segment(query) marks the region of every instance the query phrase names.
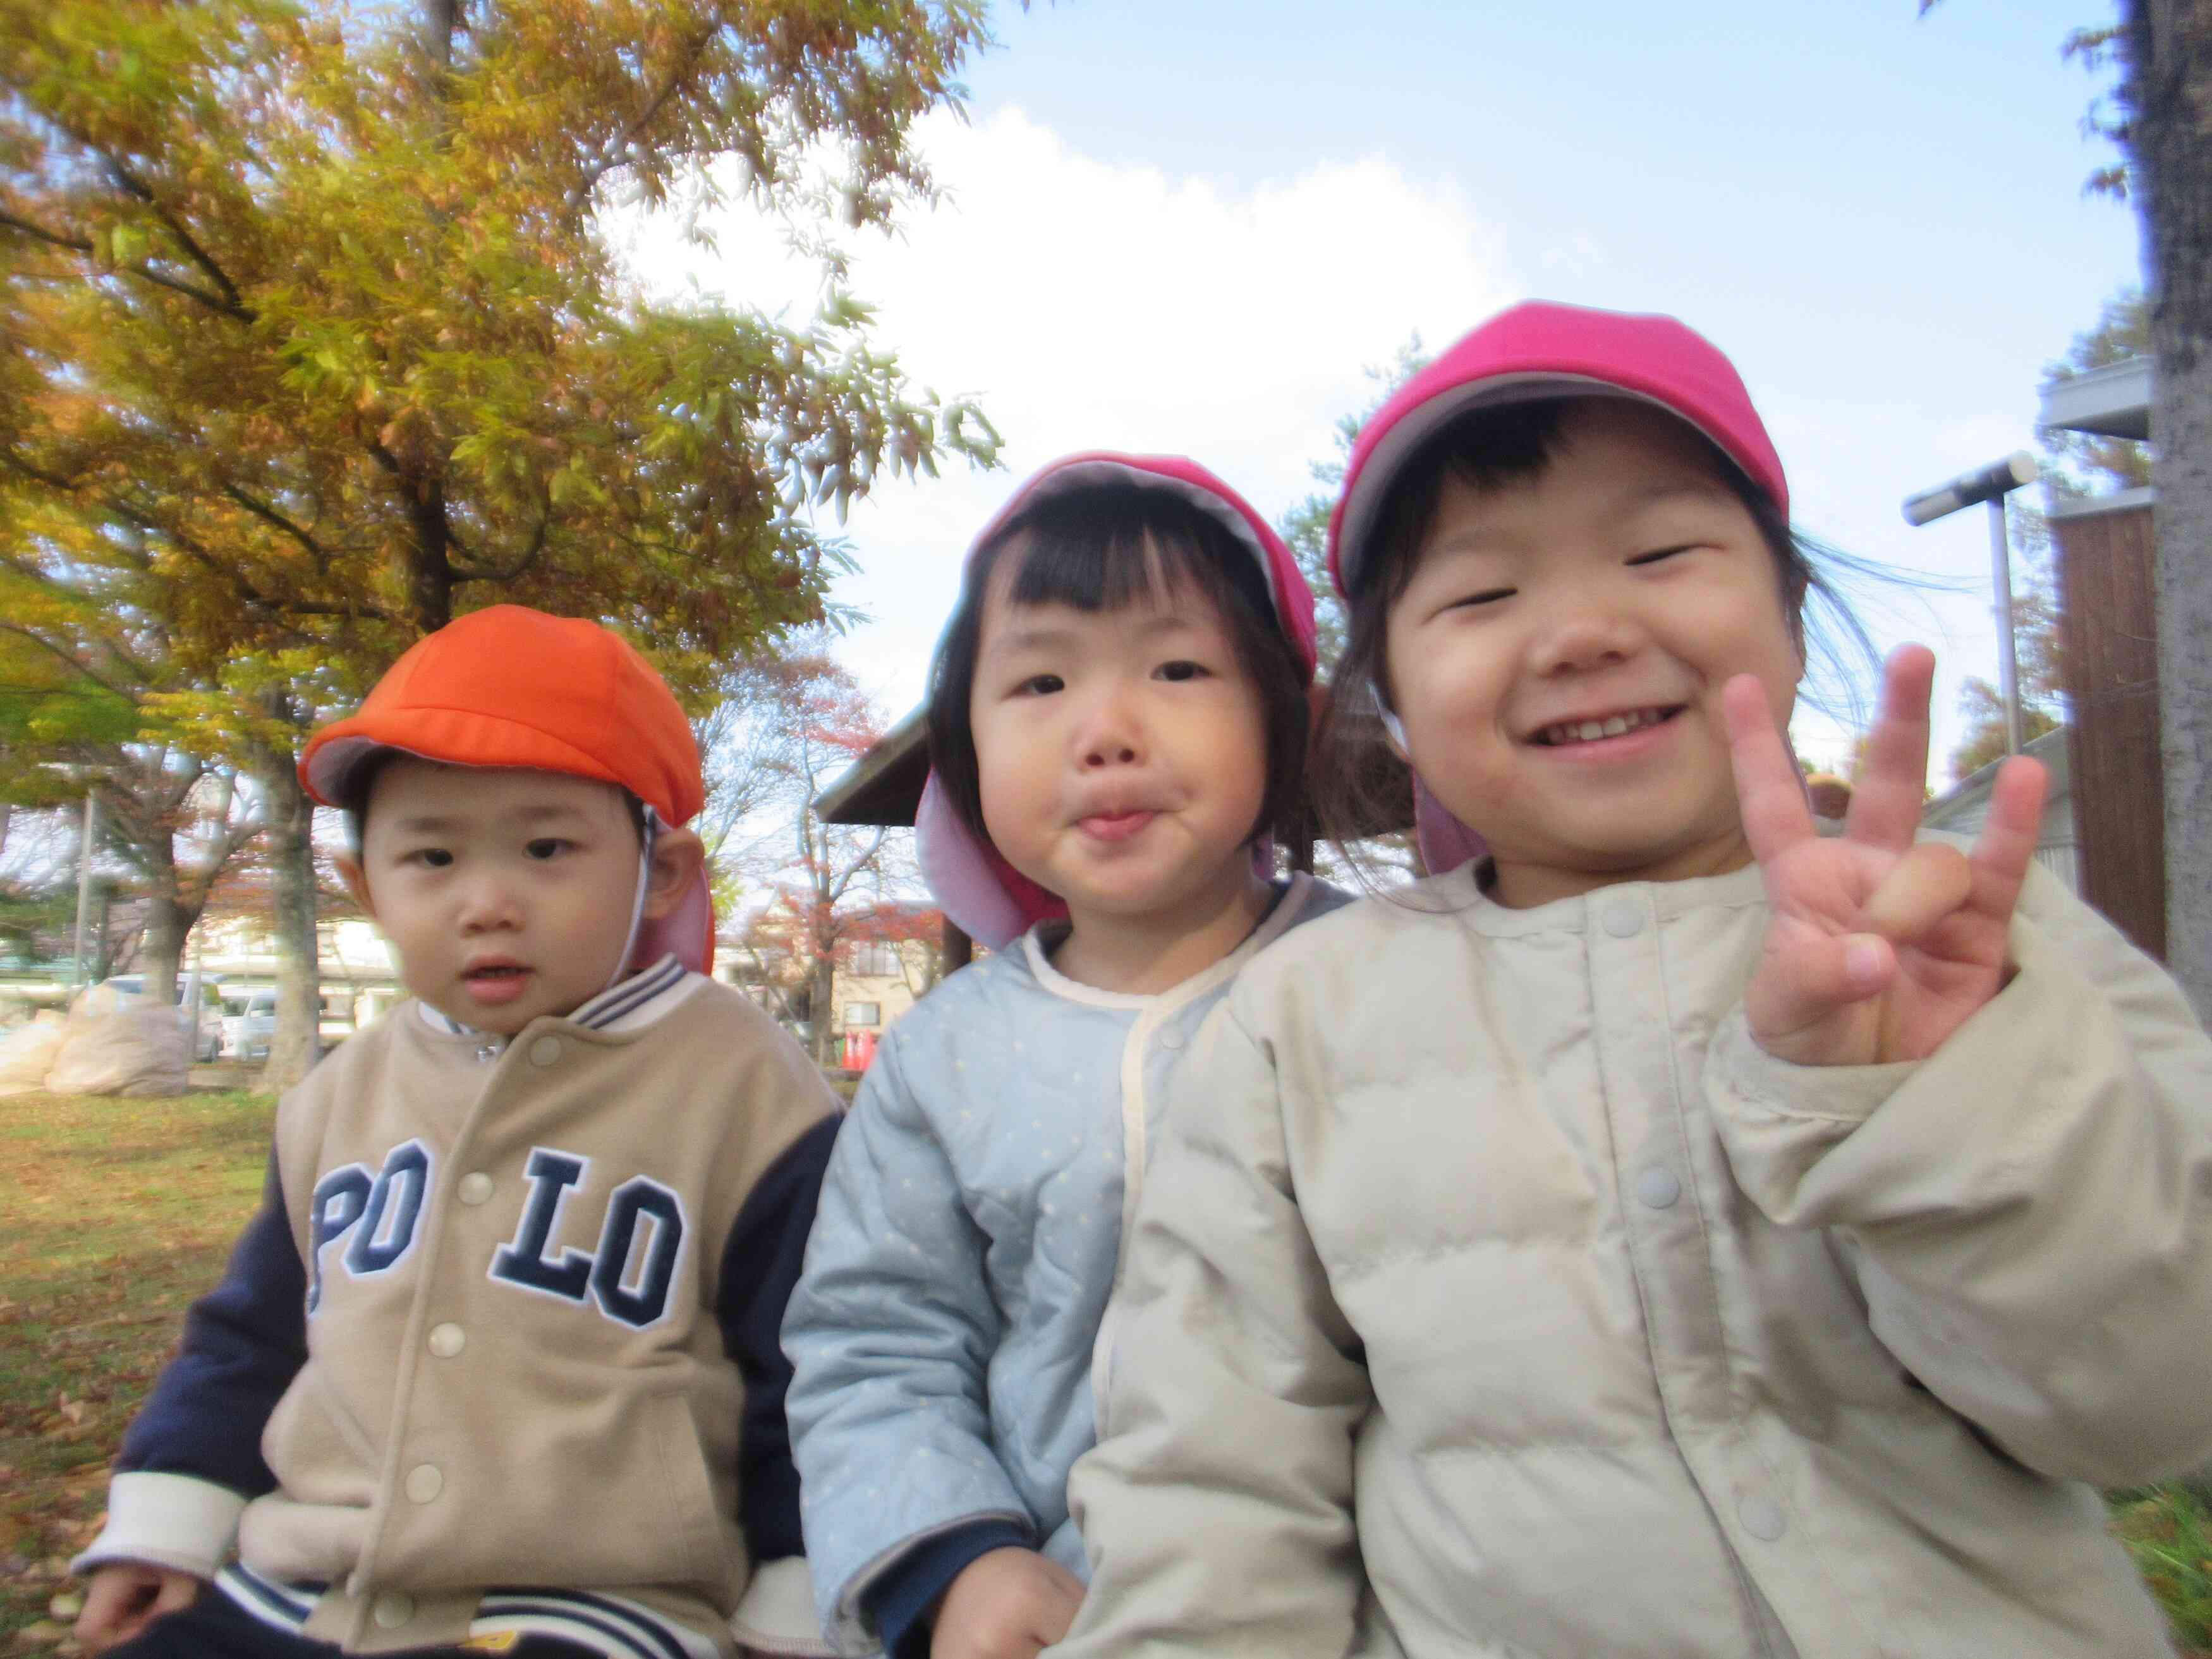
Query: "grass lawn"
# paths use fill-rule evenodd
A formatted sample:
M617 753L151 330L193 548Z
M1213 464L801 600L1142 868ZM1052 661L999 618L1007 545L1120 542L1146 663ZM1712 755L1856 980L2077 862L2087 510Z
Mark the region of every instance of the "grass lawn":
M98 1530L110 1454L175 1339L185 1304L216 1281L231 1242L259 1200L273 1100L240 1093L199 1092L166 1101L18 1095L0 1104L0 1653L40 1653L59 1648L75 1611L64 1565Z
M244 1093L198 1092L175 1100L59 1098L35 1093L0 1099L0 1655L75 1652L66 1638L79 1587L65 1578L65 1561L98 1530L108 1459L132 1413L172 1347L185 1304L216 1281L230 1243L259 1200L272 1101ZM2212 1510L2178 1488L2155 1488L2114 1498L2115 1524L2172 1616L2187 1659L2212 1659Z

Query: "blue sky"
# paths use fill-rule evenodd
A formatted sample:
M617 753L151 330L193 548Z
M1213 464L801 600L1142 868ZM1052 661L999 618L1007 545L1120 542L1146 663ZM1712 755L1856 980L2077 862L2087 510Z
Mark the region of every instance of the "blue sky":
M1735 357L1777 437L1803 526L1863 556L1981 586L1960 595L1893 593L1868 607L1881 639L1926 638L1940 653L1938 746L1954 740L1957 677L1995 673L1981 514L1915 532L1897 514L1905 494L2033 441L2040 373L2138 269L2133 213L2081 187L2111 152L2080 128L2101 77L2059 59L2069 28L2106 20L2107 0L1952 0L1921 21L1911 0L1705 0L1689 9L1583 0L1547 6L1087 0L998 12L999 48L971 65L969 124L932 123L922 136L951 198L893 242L857 248L856 289L881 308L880 339L940 389L975 392L1006 431L1014 474L1073 447L1182 447L1221 470L1273 516L1304 491L1307 463L1328 454L1331 422L1370 398L1362 371L1417 331L1435 347L1512 300L1533 295L1681 315ZM1006 474L883 489L848 526L862 570L841 596L875 615L848 653L894 711L914 701L967 537L1015 480ZM776 294L803 309L810 289L757 240L726 233L720 257L684 267L701 287L750 301ZM1813 718L1799 732L1808 752L1839 751L1842 734Z

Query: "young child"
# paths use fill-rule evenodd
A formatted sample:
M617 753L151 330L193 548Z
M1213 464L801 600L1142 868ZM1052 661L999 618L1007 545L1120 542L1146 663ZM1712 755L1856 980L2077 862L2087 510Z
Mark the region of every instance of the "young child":
M706 977L713 937L700 841L682 826L702 805L699 762L686 718L659 678L623 640L597 625L503 605L471 614L416 644L349 718L310 739L299 773L315 799L348 810L356 849L340 866L352 895L392 941L412 1000L341 1046L279 1104L265 1201L124 1442L104 1533L73 1568L93 1577L77 1635L95 1653L261 1659L392 1650L707 1659L730 1652L733 1610L745 1642L810 1627L777 1335L835 1131L835 1098L797 1048L744 998Z
M947 912L995 954L949 979L885 1036L830 1167L784 1341L796 1368L789 1404L816 1592L833 1643L859 1653L879 1638L896 1659L1027 1656L1062 1634L1080 1596L1085 1556L1066 1510L1066 1475L1093 1439L1092 1379L1112 1362L1101 1321L1170 1073L1235 972L1265 943L1343 899L1305 876L1270 879L1267 837L1301 797L1315 644L1312 600L1287 550L1249 506L1204 469L1179 459L1089 453L1050 465L1024 486L978 539L937 661L928 713L933 771L919 822L923 868Z
M1486 842L1486 856L1304 929L1247 968L1181 1078L1132 1240L1100 1447L1072 1482L1096 1575L1066 1659L1154 1653L1486 1655L1617 1659L2152 1656L2168 1652L2160 1617L2112 1537L2095 1488L2183 1470L2211 1455L2212 1050L2168 978L2033 862L2043 781L2032 761L2007 765L1975 848L1918 842L1932 659L1916 647L1892 658L1864 775L1839 835L1818 833L1783 738L1803 666L1809 566L1787 527L1784 471L1731 366L1673 320L1528 304L1477 329L1389 402L1356 445L1332 538L1352 626L1343 677L1380 696L1431 803L1427 829Z

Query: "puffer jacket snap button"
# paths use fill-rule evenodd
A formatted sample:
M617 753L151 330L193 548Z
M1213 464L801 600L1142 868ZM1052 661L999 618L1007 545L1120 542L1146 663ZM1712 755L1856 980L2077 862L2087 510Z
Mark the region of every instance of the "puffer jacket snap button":
M1786 1520L1779 1506L1769 1498L1753 1496L1744 1498L1739 1505L1739 1517L1747 1532L1761 1541L1774 1541L1782 1537L1786 1528Z

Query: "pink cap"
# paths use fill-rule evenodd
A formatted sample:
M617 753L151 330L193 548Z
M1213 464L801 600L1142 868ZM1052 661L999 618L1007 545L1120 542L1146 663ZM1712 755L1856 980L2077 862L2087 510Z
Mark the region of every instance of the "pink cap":
M1288 547L1252 507L1212 472L1184 457L1131 455L1102 451L1073 454L1047 465L1022 484L976 536L968 553L969 562L1021 513L1043 501L1077 491L1119 485L1158 489L1180 497L1222 524L1259 562L1279 622L1310 682L1316 666L1317 639L1313 595ZM917 863L933 896L950 918L974 939L994 950L1003 949L1037 921L1066 916L1061 900L1015 871L988 841L970 830L933 774L925 785L915 817Z
M1340 593L1357 569L1389 491L1419 444L1455 416L1476 406L1577 395L1629 397L1656 404L1686 422L1714 443L1787 515L1789 490L1780 459L1739 375L1726 356L1701 336L1674 319L1529 301L1503 312L1464 337L1400 389L1364 427L1354 447L1330 527L1328 570Z
M1787 516L1788 485L1778 456L1734 365L1709 341L1673 318L1528 301L1504 311L1464 337L1401 388L1363 428L1354 447L1329 532L1329 574L1340 594L1357 571L1389 492L1423 441L1455 416L1473 408L1571 396L1625 397L1650 403L1686 422L1715 444ZM1416 775L1414 825L1425 867L1437 873L1484 854L1480 836L1454 816Z

